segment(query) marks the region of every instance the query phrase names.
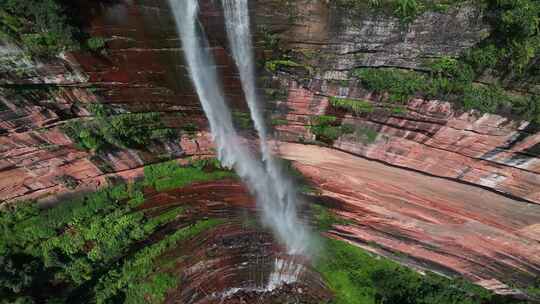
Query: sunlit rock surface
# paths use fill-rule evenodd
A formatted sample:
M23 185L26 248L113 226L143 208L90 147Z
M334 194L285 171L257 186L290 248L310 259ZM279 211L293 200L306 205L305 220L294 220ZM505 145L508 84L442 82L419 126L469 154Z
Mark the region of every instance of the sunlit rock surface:
M387 105L377 103L370 93L352 87L341 87L337 85L329 85L326 81L313 80L306 88L293 81L288 88L288 97L284 102L278 101L277 106L281 111L280 115L288 120L288 124L277 127L281 139L291 141L304 141L314 139L309 130L309 117L314 115L331 114L341 118L343 122L376 132L376 139L369 141L357 135L344 135L331 145L335 148L389 164L478 185L533 202L540 203L540 135L534 126L524 121L515 121L496 115L457 111L449 102L413 99L406 105L404 114L391 114L383 110ZM327 96L337 96L370 100L380 109L371 114L355 116L343 111L332 109Z
M330 232L332 236L353 242L380 254L389 256L419 268L432 269L444 274L459 273L487 288L507 293L511 288L501 283L510 281L529 282L538 276L540 269L540 242L537 234L540 217L540 205L517 201L477 187L388 166L331 149L307 145L282 143L279 153L287 159L295 161L297 168L319 187L321 194L317 199L335 209L337 213L353 222L349 225L336 227ZM395 252L402 253L394 256Z

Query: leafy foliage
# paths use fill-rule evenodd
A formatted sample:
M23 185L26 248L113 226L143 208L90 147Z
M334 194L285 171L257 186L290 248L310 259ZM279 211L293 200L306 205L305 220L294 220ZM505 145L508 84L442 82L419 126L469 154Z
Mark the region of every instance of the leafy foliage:
M18 41L32 54L38 56L53 56L65 50L73 49L77 47L77 43L74 37L77 31L74 27L70 25L67 15L61 2L54 0L0 0L0 32L4 35Z
M333 225L346 225L350 222L338 217L332 213L329 209L322 205L316 204L311 204L311 208L314 215L314 218L317 224L318 231L326 231L331 229Z
M490 38L480 48L490 54L500 67L505 67L506 72L510 70L517 73L522 73L525 69L531 60L540 50L540 37L539 33L540 17L540 3L535 0L484 0L487 4L487 10L492 16L490 20L494 28ZM485 56L482 52L477 51L476 53ZM494 52L495 47L499 52Z
M236 128L246 130L250 130L254 129L254 124L249 113L238 111L234 111L232 112L233 122Z
M375 257L356 247L342 241L326 239L324 254L316 266L317 270L321 273L335 294L334 304L435 304L452 303L469 304L516 303L520 301L501 298L479 287L460 279L449 279L430 273L424 276L387 259Z
M176 160L162 163L145 167L144 171L145 175L144 185L153 187L160 191L182 187L194 182L201 182L226 178L235 176L232 172L220 169L220 167L215 164L210 164L204 165L206 170L210 169L212 172L206 172L199 167L191 166L179 166Z
M310 129L313 134L316 135L317 139L327 143L330 143L337 139L341 136L345 134L350 134L354 132L354 127L347 125L340 125L336 117L327 115L322 115L318 116L312 117Z
M402 21L409 22L414 20L414 19L421 9L420 4L417 0L397 0L395 3L395 13Z
M106 40L102 37L92 37L88 39L86 43L88 48L93 51L98 51L104 49L106 45Z
M455 59L444 57L431 63L431 72L427 74L414 71L404 71L392 69L359 69L354 71L353 76L358 77L366 88L387 97L389 101L403 104L413 97L418 96L429 98L438 98L457 102L466 110L476 110L482 113L500 113L511 112L523 118L537 122L540 118L539 112L539 97L534 95L528 96L511 95L498 85L481 85L473 83L474 73L472 67ZM398 108L396 114L401 113Z
M384 69L358 69L353 72L353 76L358 77L367 89L380 93L389 93L389 98L391 102L403 103L407 102L412 96L423 89L425 80L421 75L405 71Z
M148 277L155 269L154 261L167 250L181 241L187 239L221 223L219 220L207 220L199 222L192 226L178 230L161 241L151 246L146 247L125 262L120 269L114 269L110 271L103 277L95 288L97 303L106 303L107 299L114 298L119 292L124 291L130 297L143 294L144 288L153 292L159 291L153 294L158 300L162 298L166 289L176 286L176 279L166 274L161 275L157 274L152 278L158 285L149 286L144 283L144 279Z
M352 13L365 11L371 9L368 13L378 12L382 12L399 18L402 23L406 24L415 20L417 16L427 11L445 12L453 5L464 2L464 0L366 0L333 0L339 7L348 8Z
M194 181L208 180L232 174L221 170L214 172L216 160L196 161L184 167L172 166L168 163L146 170L145 183L123 184L60 203L49 209L40 209L32 202L14 204L0 211L0 303L44 303L115 302L121 299L127 303L161 303L167 290L177 285L177 278L161 267L158 273L159 258L165 251L185 240L220 223L220 220L204 220L159 238L153 237L162 227L174 221L184 212L184 208L178 207L149 213L139 208L145 197L141 190L143 186L159 186L162 178L181 176L182 182L175 185L180 187ZM139 246L143 240L146 246Z
M330 97L329 100L331 105L336 108L340 108L351 112L356 114L371 113L374 111L374 107L372 103L368 101L362 100L355 100L351 99L334 97Z
M165 138L171 138L175 133L173 129L165 127L161 119L161 115L155 112L114 114L108 111L101 105L94 105L89 108L95 115L95 119L82 121L78 120L70 121L63 129L69 137L73 139L79 148L98 152L106 148L114 147L121 148L141 148L149 144L154 140Z

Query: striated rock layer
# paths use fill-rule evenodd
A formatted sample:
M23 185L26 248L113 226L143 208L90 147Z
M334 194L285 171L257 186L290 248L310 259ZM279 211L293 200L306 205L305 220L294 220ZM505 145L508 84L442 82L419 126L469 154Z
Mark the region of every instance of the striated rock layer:
M316 199L335 209L339 215L351 221L350 225L336 227L330 234L335 237L350 241L379 254L388 256L421 269L426 268L450 275L458 273L485 287L501 293L510 292L509 287L502 283L518 282L527 285L540 275L540 205L516 201L480 188L389 166L331 149L308 145L284 143L280 147L280 153L284 157L295 162L297 168L317 186L321 193ZM393 255L394 251L402 254Z
M495 280L526 282L539 273L539 262L540 144L539 131L527 122L515 121L495 115L463 113L445 101L410 100L402 114L390 114L380 97L363 90L353 81L342 83L356 67L388 67L421 69L426 59L456 55L481 40L489 29L473 6L462 5L445 13L425 12L406 28L394 17L383 14L345 12L322 0L281 1L277 0L252 1L254 23L280 36L279 48L302 54L311 68L277 72L263 80L283 95L267 104L272 117L284 119L286 123L276 127L276 136L284 142L312 142L314 137L309 130L311 117L324 114L335 115L341 124L355 125L356 133L342 136L331 144L331 150L297 145L283 146L285 156L301 162L300 168L322 189L325 200L356 224L334 230L333 234L360 244L380 244L371 248L379 253L402 252L420 265L447 273L460 273L493 289L501 287ZM96 189L117 178L134 179L142 176L145 164L213 153L211 137L206 131L207 124L182 62L182 52L166 1L122 1L98 4L83 0L85 32L107 39L107 49L100 53L78 52L45 62L31 62L15 47L0 42L0 202L10 202L25 199L53 202L65 194ZM179 130L177 137L169 140L157 140L142 149L117 149L97 153L80 149L61 129L70 121L93 119L89 104L106 103L116 112L159 112L166 126ZM237 109L245 109L237 74L228 52L219 1L201 1L205 25L229 101ZM360 98L372 102L377 110L369 114L355 115L333 108L328 101L329 96ZM238 185L222 185L219 196L232 201L242 201ZM251 250L246 241L236 249L223 245L221 250ZM409 170L401 170L366 161L364 157ZM256 233L246 232L253 239L266 246L266 236L260 238ZM193 134L182 131L185 124L194 124L198 130ZM216 273L193 276L192 282L201 282ZM232 226L224 234L236 241L236 228ZM458 183L417 174L413 171L454 180ZM155 197L155 204L179 197ZM271 54L258 50L260 59L271 59ZM217 258L214 266L231 273ZM201 303L214 301L198 296ZM174 299L186 299L180 291ZM258 30L257 37L263 39L264 33ZM336 151L346 151L362 158Z
M223 180L214 182L200 183L162 193L153 193L145 190L146 203L140 207L148 211L181 206L187 210L183 215L182 224L203 217L227 219L223 224L165 253L161 258L173 266L170 271L182 282L177 288L168 291L165 303L188 303L192 304L221 303L320 303L331 299L331 294L320 276L312 268L309 262L302 258L287 255L282 247L277 244L269 232L262 229L256 220L254 201L244 186L233 180ZM177 227L169 227L165 229L174 229Z
M535 127L528 122L515 121L496 115L457 111L449 102L413 99L406 105L404 114L390 114L385 108L390 105L375 102L375 96L351 84L349 88L330 84L326 81L313 80L308 86L301 86L294 81L290 82L287 101L277 103L290 123L277 127L281 139L291 141L303 141L315 139L309 130L310 117L323 114L329 114L337 116L343 124L351 124L357 128L355 133L344 135L331 144L334 148L393 165L427 173L433 175L453 179L491 189L519 199L540 203L540 135ZM354 115L332 107L328 100L329 95L366 100L371 100L376 109L373 113ZM370 132L374 138L367 138L364 132Z

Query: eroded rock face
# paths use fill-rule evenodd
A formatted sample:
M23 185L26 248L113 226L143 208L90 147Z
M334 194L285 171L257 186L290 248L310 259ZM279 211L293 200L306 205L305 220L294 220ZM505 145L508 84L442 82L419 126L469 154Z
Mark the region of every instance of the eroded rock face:
M309 117L324 114L336 115L345 124L351 124L357 128L354 134L344 135L332 143L332 147L358 155L390 164L442 177L449 178L489 188L508 195L534 202L540 203L540 135L532 124L525 121L515 121L496 115L457 111L451 103L438 101L410 100L403 114L392 114L382 108L388 105L373 103L378 109L368 114L352 115L342 110L332 108L328 100L328 96L336 96L372 100L378 100L368 92L357 88L352 84L346 87L320 80L314 80L307 86L301 86L293 81L289 87L288 99L284 102L278 102L278 107L284 109L285 117L291 122L286 126L279 126L278 130L281 138L285 140L301 141L312 140L313 136L309 131ZM368 129L372 134L372 138L367 138L364 134Z
M501 293L511 292L508 286L500 282L520 282L527 285L540 274L540 242L537 234L540 217L540 205L516 201L484 189L385 165L333 149L301 144L283 143L280 148L280 155L295 162L297 168L319 187L322 194L315 199L336 210L338 214L350 220L350 224L336 227L330 232L332 236L352 242L369 250L422 269L426 268L450 275L458 273L481 285ZM394 256L393 252L400 252L405 255Z
M16 47L0 45L0 80L4 86L0 91L0 201L35 199L50 203L63 194L94 189L107 184L109 178L135 179L142 175L144 165L165 160L213 153L211 137L207 132L207 124L182 61L182 51L166 1L125 1L102 6L84 0L87 33L107 38L106 52L65 54L62 58L39 63L25 59ZM366 12L350 14L329 5L329 1L288 1L288 6L277 0L258 0L253 2L254 23L280 33L282 47L303 51L306 56L316 54L309 62L315 68L311 73L277 73L272 80L287 94L267 107L272 115L285 119L287 123L276 127L277 138L284 141L311 142L313 137L309 130L311 117L324 114L336 115L342 123L354 125L360 131L341 137L332 143L333 148L396 166L479 186L538 204L540 200L540 136L535 128L526 122L514 121L495 115L479 115L461 112L445 101L410 100L403 114L389 114L376 96L359 88L354 82L339 84L356 67L386 66L421 69L425 59L457 54L481 40L487 29L474 7L462 6L444 14L427 12L405 28L396 18ZM420 261L428 260L431 268L461 273L477 281L498 286L490 278L504 279L504 273L510 269L519 269L519 279L527 279L538 270L538 225L536 205L504 198L481 205L469 203L475 196L465 194L454 200L451 188L444 199L430 198L429 182L413 184L409 188L422 188L423 193L415 195L395 182L392 187L381 180L343 184L320 164L304 164L303 171L321 185L325 196L338 200L341 215L354 220L358 225L338 228L333 234L359 243L374 241L390 251L404 252ZM181 130L186 123L192 123L200 129L193 135L182 133L172 140L155 142L144 149L119 149L98 154L77 148L61 127L74 119L91 119L88 104L105 103L117 111L159 112L167 126ZM219 1L202 1L203 19L230 103L236 108L244 108L241 90L232 60L228 55ZM360 98L373 102L379 110L367 115L354 115L332 108L328 96ZM245 202L237 195L239 187L227 185L219 195L229 202ZM215 266L230 272L229 264L216 261ZM375 137L366 136L362 130L370 130ZM486 259L489 263L488 268L479 267ZM196 301L211 303L201 296ZM469 191L484 191L472 186ZM16 89L29 88L24 94ZM187 295L179 293L176 297L181 299ZM232 297L230 303L241 301ZM192 291L199 286L193 282Z
M325 80L348 79L348 72L359 67L392 67L425 70L425 65L430 59L446 56L457 56L477 43L489 34L489 27L484 21L481 11L473 5L466 4L453 7L443 13L428 11L418 16L414 21L406 23L383 9L370 9L366 2L364 8L351 9L347 7L340 7L328 1L313 1L305 0L295 1L287 6L278 4L277 0L258 0L254 5L257 24L268 28L280 34L280 46L285 49L292 49L304 55L307 60Z
M88 32L92 35L104 37L107 41L107 50L102 52L81 52L65 54L58 58L45 61L33 61L24 56L21 50L10 44L0 44L1 65L0 70L0 114L0 201L10 201L26 199L37 199L44 202L54 201L56 196L68 193L92 190L108 184L108 179L134 179L141 176L145 165L169 159L183 158L192 155L208 155L213 153L211 138L205 130L207 124L191 86L181 59L182 55L174 26L165 1L133 4L130 0L101 5L81 0ZM178 130L176 138L155 141L141 149L124 149L118 147L97 153L76 147L74 142L65 133L64 128L69 122L91 120L94 115L89 109L90 104L106 104L117 114L127 112L158 112L165 126ZM215 50L219 63L227 67L230 61L222 47ZM188 124L200 129L194 133L181 131ZM210 18L213 6L203 8ZM223 75L232 73L231 68L223 68ZM208 18L210 24L214 19Z
M281 33L281 48L296 50L312 68L311 73L301 72L294 69L274 74L271 86L285 95L272 104L273 116L289 121L286 125L276 126L278 138L287 141L311 141L315 138L309 131L311 117L325 114L337 116L341 124L352 124L357 130L354 134L342 136L331 144L335 148L394 165L489 188L527 201L540 202L540 166L539 153L540 137L537 127L523 121L515 121L500 116L459 111L453 104L444 101L410 100L401 114L392 114L391 105L380 103L381 97L362 89L359 83L350 80L350 72L359 67L386 67L422 69L428 60L443 56L456 56L478 42L490 31L476 7L465 5L453 8L446 13L426 12L407 25L384 13L371 10L346 10L321 1L297 1L293 7L295 23L290 21L284 11L276 8L279 21L269 19L270 9L257 9L259 22ZM332 107L329 102L329 96L370 100L377 110L371 114L354 115ZM272 0L258 2L260 6L269 7Z

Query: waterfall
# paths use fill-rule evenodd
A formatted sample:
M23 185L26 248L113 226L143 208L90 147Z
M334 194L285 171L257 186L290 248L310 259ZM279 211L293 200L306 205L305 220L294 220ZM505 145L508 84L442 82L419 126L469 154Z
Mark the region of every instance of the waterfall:
M266 141L267 133L263 115L261 111L256 89L254 57L253 51L251 45L251 39L248 0L222 0L227 34L232 54L238 68L240 75L242 87L246 98L255 127L261 139L261 151L265 159L268 155Z
M232 54L239 71L242 87L250 112L256 130L260 139L260 147L266 170L275 184L277 193L279 197L280 208L284 210L283 216L297 217L296 202L297 196L295 191L295 187L289 177L283 172L282 168L278 162L272 155L267 143L268 134L260 101L257 91L255 72L254 52L252 46L248 0L222 0L227 34Z
M198 21L198 0L169 0L174 16L183 47L184 54L192 81L210 125L210 130L217 148L218 157L223 165L233 168L254 195L261 210L263 222L271 229L280 242L286 246L289 254L307 254L310 238L307 227L298 220L296 209L296 198L292 184L289 179L279 179L283 175L276 164L271 158L266 146L265 137L260 139L263 155L267 158L264 162L254 157L242 142L233 126L231 113L226 103L224 95L206 37ZM254 98L248 100L253 117L260 125L256 126L261 135L266 136L261 111L252 104L257 105L253 68L252 63L247 67L252 71L242 76L242 84L247 91L251 86ZM249 28L246 37L238 39L239 43L249 38ZM250 45L238 47L243 48L251 54ZM254 81L250 86L249 81Z

